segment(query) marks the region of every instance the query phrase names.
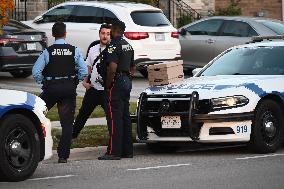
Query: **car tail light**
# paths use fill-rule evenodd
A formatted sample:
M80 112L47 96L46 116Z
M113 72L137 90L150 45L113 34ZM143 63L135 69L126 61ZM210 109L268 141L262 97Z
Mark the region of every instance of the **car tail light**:
M149 34L146 32L125 32L124 35L125 37L131 40L139 40L149 38Z
M178 40L179 36L179 33L177 32L172 32L171 35L172 38L177 38Z
M4 46L8 43L16 43L21 41L23 41L18 39L12 38L0 38L0 46Z

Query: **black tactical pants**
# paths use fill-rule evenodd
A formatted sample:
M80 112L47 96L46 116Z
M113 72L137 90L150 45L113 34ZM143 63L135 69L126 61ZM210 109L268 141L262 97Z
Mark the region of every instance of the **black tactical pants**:
M106 94L104 90L98 90L91 87L90 89L86 90L86 92L83 99L82 105L76 118L75 122L73 126L73 136L77 136L83 128L87 120L96 107L99 105L103 108L106 113Z
M132 82L129 76L122 75L117 78L115 82L111 88L108 92L108 114L107 119L108 123L109 135L110 135L108 149L108 154L118 156L132 155L133 153L132 132L132 128L129 110L129 106L130 94L132 87Z
M69 158L70 153L70 149L72 137L72 129L74 118L76 103L76 94L77 82L73 79L60 79L56 80L52 80L45 83L43 87L43 91L40 96L45 102L49 111L56 103L58 108L58 112L62 129L62 133L59 144L57 150L59 158Z

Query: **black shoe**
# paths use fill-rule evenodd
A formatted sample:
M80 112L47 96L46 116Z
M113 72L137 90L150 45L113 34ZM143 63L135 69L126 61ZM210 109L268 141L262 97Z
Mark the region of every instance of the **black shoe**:
M112 155L106 154L97 158L99 159L97 160L119 160L122 158L119 156Z
M126 155L122 155L121 158L133 158L133 154L128 154Z
M58 161L58 163L67 163L67 158L59 158Z

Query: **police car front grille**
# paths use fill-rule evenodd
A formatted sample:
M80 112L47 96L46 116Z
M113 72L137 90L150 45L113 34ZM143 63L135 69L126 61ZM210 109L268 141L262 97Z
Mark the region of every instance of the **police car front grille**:
M203 124L204 123L198 123L192 124L190 127L188 124L188 117L186 116L182 116L181 119L181 128L177 129L166 129L162 128L161 121L161 117L152 117L148 119L148 126L152 128L157 136L162 137L189 137L190 135L190 130L189 128L194 126L195 128L196 126L195 124L199 125L196 127L201 128Z
M185 112L189 110L189 101L181 100L178 100L174 101L168 101L169 103L169 107L167 111L170 112ZM148 101L146 105L146 110L149 112L159 112L164 101Z
M211 110L211 101L206 99L202 100L199 100L198 107L198 114L206 114L210 112Z
M161 110L162 104L164 101L168 101L169 103L169 107L167 111L171 113L178 112L188 112L189 110L189 100L171 100L170 98L166 100L154 101L147 101L145 111L151 113L156 112L160 112ZM200 100L198 104L198 108L197 113L202 114L206 114L210 112L211 110L211 105L209 100Z

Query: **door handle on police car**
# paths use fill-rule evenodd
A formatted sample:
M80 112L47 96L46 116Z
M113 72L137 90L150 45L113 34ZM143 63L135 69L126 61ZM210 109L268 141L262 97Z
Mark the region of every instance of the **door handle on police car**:
M97 28L93 27L88 29L92 30L99 30Z

